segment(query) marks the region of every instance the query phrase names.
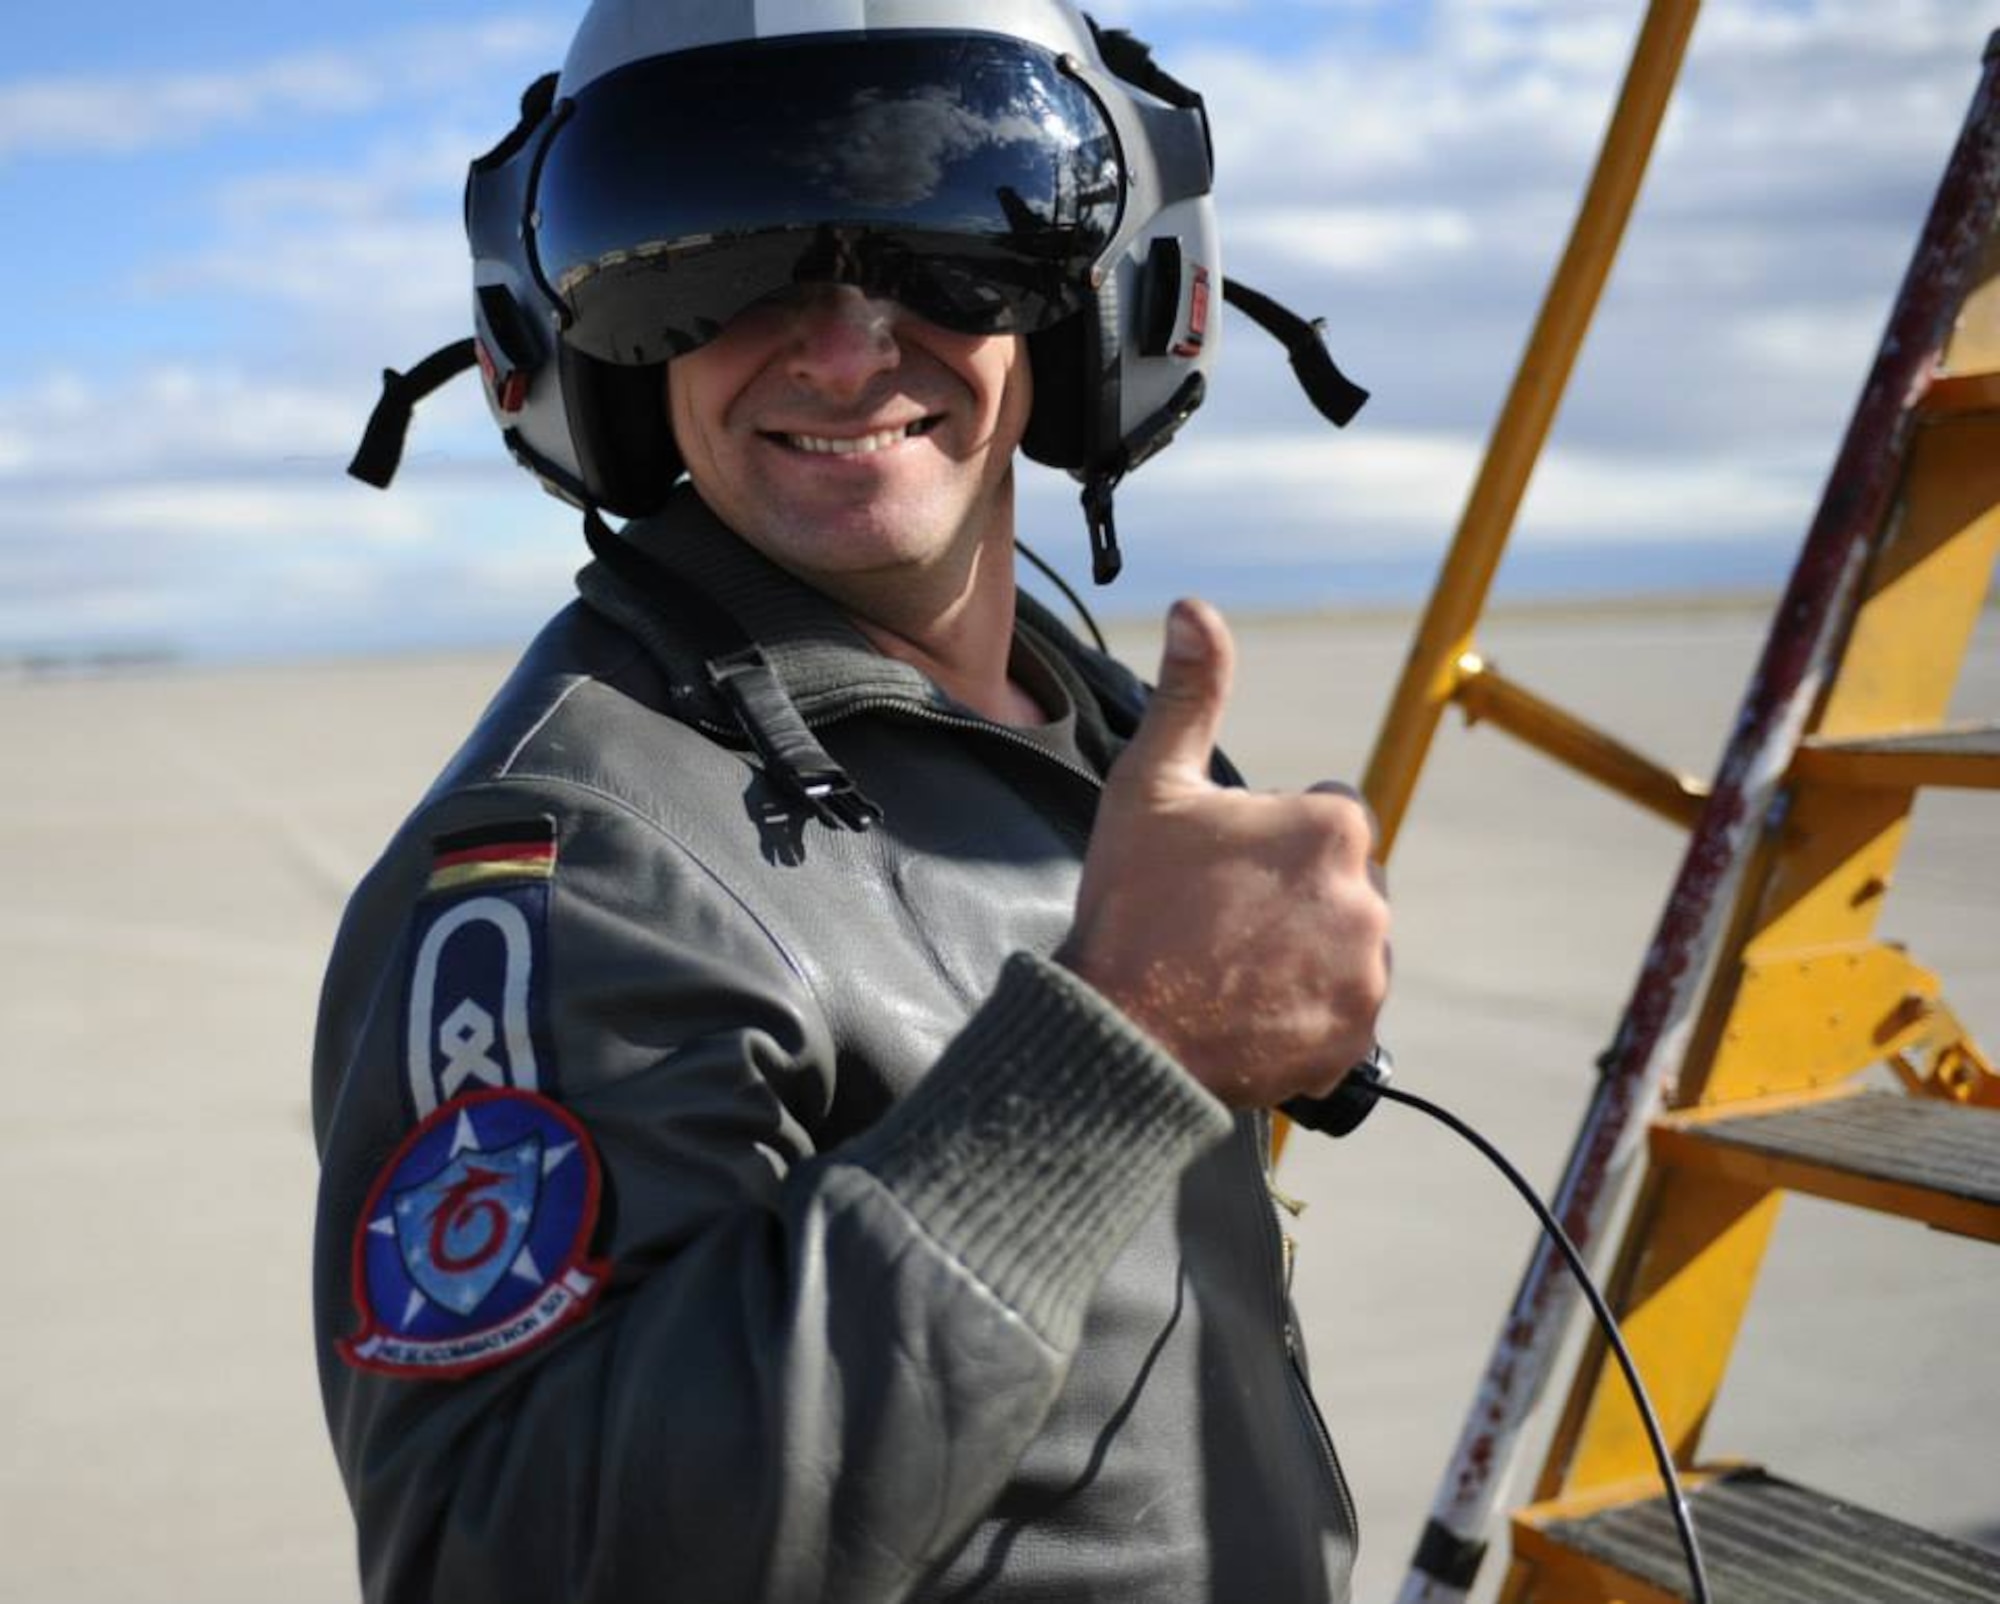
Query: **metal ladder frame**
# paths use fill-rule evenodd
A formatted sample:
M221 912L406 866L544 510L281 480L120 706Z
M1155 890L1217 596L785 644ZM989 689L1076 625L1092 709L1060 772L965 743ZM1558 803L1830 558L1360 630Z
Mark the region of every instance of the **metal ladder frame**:
M1477 654L1472 633L1628 216L1698 8L1698 0L1653 0L1582 211L1412 650L1364 781L1390 851L1444 707L1454 702L1617 792L1693 830L1687 857L1571 1155L1555 1206L1579 1241L1596 1239L1634 1162L1669 1068L1682 1066L1676 1105L1742 1087L1708 1072L1743 983L1785 986L1781 969L1734 975L1704 1004L1704 980L1751 938L1784 826L1810 822L1777 806L1803 788L1841 797L1828 818L1875 840L1868 820L1900 820L1916 784L1993 784L2000 744L1888 736L1863 699L1830 692L1845 653L1908 624L1911 608L1867 561L1913 455L1935 457L1973 420L2000 404L2000 354L1974 338L1951 348L1954 321L1975 280L2000 297L1991 226L2000 185L2000 34L1988 50L1984 77L1712 792L1502 678ZM1401 1596L1402 1603L1461 1598L1471 1587L1521 1430L1548 1377L1574 1298L1552 1251L1532 1258L1491 1359ZM1867 1062L1890 1056L1913 1088L1963 1100L1995 1096L1990 1067L1938 998L1935 978L1867 941L1880 889L1859 898L1850 950L1790 987L1789 1010L1814 986L1886 986L1901 1014L1886 1046L1871 1038ZM1540 1489L1603 1485L1634 1475L1632 1431L1604 1380L1596 1348L1569 1406ZM1746 1296L1776 1202L1767 1167L1757 1182L1706 1181ZM1678 1455L1688 1459L1734 1335L1735 1319L1718 1319L1708 1384L1672 1413ZM1938 717L1984 591L1984 581L1959 587L1970 594L1943 687L1927 686ZM1820 1052L1805 1080L1836 1079L1859 1067L1848 1041ZM1859 882L1885 878L1901 832L1865 858ZM1618 1287L1629 1299L1638 1288L1637 1249L1622 1254ZM1507 1596L1527 1597L1528 1574L1516 1567ZM1639 1202L1635 1220L1658 1219L1658 1198ZM1732 1237L1727 1228L1746 1209L1760 1218Z

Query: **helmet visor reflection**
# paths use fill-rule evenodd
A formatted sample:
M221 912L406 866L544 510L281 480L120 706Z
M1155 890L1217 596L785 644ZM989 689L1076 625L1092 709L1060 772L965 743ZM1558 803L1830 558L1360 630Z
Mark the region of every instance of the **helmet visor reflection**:
M704 343L746 305L801 282L850 282L962 333L1034 333L1077 311L1088 292L1090 268L1117 230L1124 187L1117 143L1102 107L1047 51L1010 37L899 33L764 41L646 59L587 85L550 135L530 211L535 267L567 315L566 339L587 354L615 363L655 363Z

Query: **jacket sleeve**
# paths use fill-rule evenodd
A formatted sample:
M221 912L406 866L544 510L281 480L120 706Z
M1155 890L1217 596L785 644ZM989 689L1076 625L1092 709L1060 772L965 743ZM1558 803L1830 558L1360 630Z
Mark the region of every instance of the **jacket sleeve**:
M402 1084L416 871L391 864L359 895L343 929L323 1001L315 1105L322 1160L316 1279L321 1374L336 1449L357 1515L365 1592L371 1600L759 1600L896 1601L953 1549L1005 1483L1062 1386L1092 1292L1117 1251L1198 1150L1231 1129L1224 1108L1085 986L1054 965L1020 954L915 1090L857 1139L821 1152L810 1135L833 1097L836 1047L802 975L745 907L657 828L609 803L538 793L532 805L559 812L563 854L546 904L552 1095L583 1128L603 1170L603 1208L594 1251L610 1278L592 1312L534 1350L449 1382L370 1373L336 1354L356 1324L353 1255L367 1195L413 1119ZM440 828L521 806L518 786L448 803Z

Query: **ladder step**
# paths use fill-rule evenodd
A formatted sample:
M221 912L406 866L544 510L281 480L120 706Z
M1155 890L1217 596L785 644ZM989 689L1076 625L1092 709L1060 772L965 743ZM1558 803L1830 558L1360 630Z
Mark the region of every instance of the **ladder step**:
M1870 1091L1777 1105L1762 1102L1747 1109L1711 1108L1666 1116L1651 1129L1652 1149L1662 1162L1857 1205L1985 1240L2000 1241L2000 1110L1957 1104L1939 1099Z
M1919 404L1920 414L1927 419L1970 416L2000 412L2000 371L1983 370L1940 376L1930 382Z
M1714 1598L1721 1604L1990 1604L2000 1597L2000 1554L1924 1531L1775 1477L1753 1466L1727 1471L1689 1490L1691 1514ZM1691 1599L1693 1590L1665 1498L1655 1496L1574 1515L1560 1501L1523 1510L1515 1520L1519 1556L1563 1578L1562 1598L1581 1597L1584 1589L1632 1604Z
M1851 787L1913 788L1927 786L2000 789L2000 724L1982 724L1878 737L1847 740L1806 739L1796 753L1792 771L1795 777Z

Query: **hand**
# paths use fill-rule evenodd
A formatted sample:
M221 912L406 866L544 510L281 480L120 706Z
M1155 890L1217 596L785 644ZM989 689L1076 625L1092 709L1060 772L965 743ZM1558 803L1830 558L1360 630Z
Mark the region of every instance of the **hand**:
M1220 614L1203 602L1180 601L1170 611L1159 683L1139 729L1108 778L1083 871L1074 926L1056 958L1102 993L1225 1103L1237 1107L1272 1107L1297 1094L1325 1095L1369 1049L1388 982L1388 915L1367 807L1351 789L1328 784L1294 796L1257 794L1214 785L1208 771L1233 672L1234 645Z

